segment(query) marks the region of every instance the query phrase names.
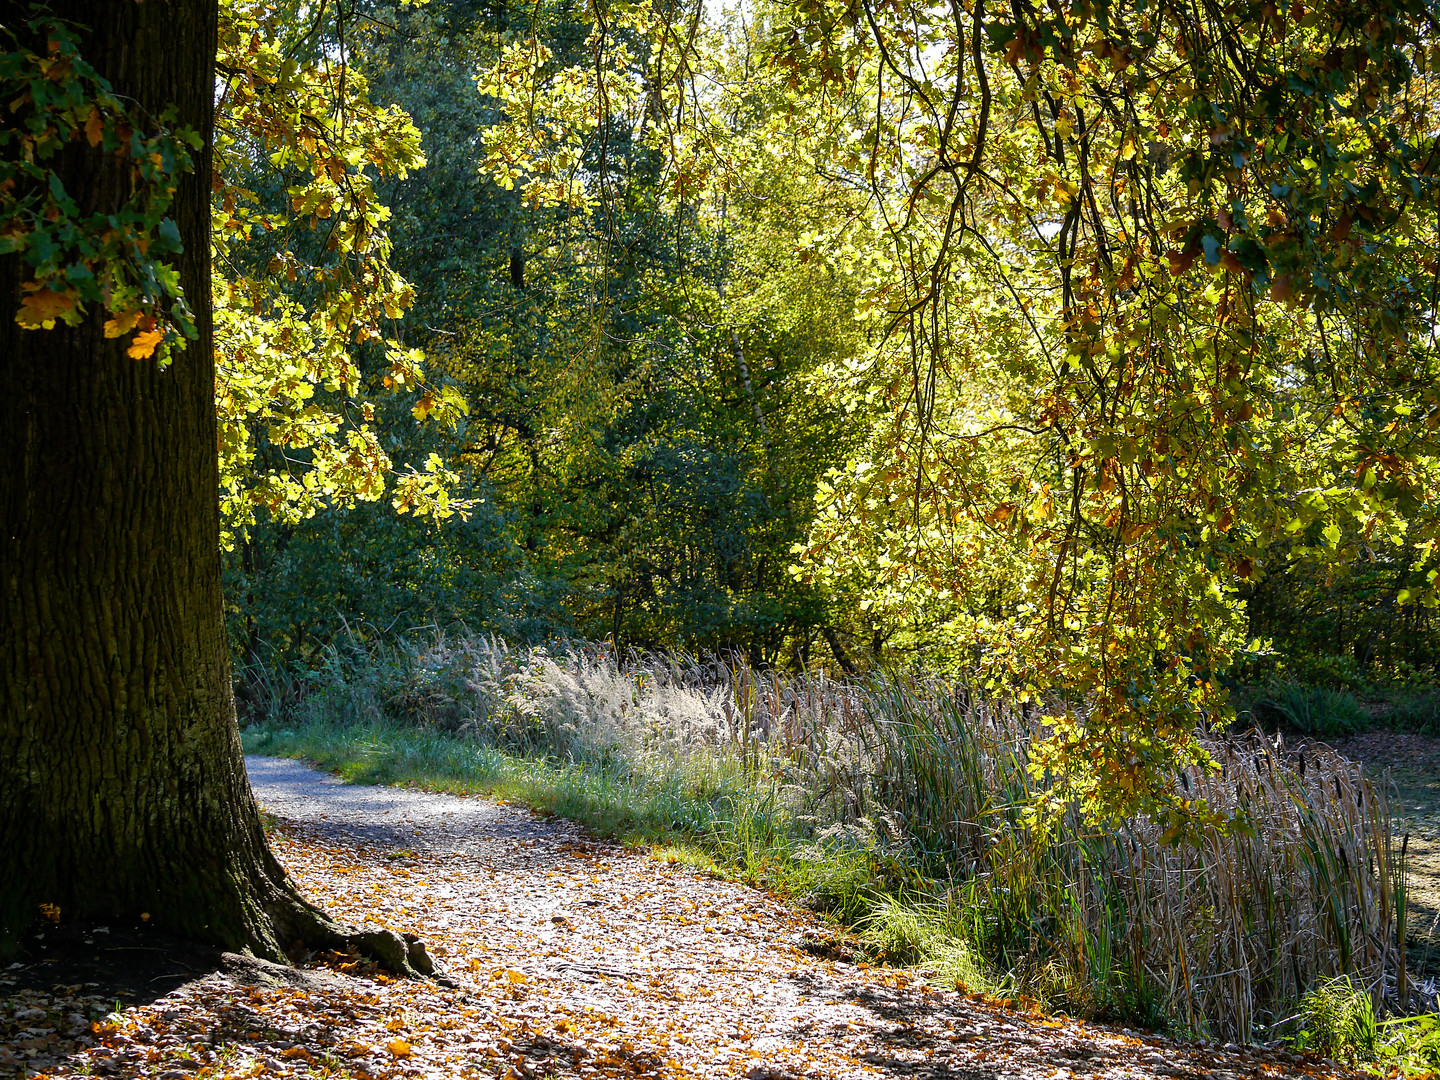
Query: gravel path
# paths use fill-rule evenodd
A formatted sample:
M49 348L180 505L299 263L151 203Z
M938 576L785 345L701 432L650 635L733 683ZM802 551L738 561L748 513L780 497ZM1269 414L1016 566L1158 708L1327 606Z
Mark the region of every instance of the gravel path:
M67 1036L71 1042L30 1051L17 1042L12 1067L44 1059L56 1076L99 1075L185 1080L190 1077L465 1078L649 1078L1035 1080L1332 1076L1335 1068L1291 1054L1189 1044L1011 1010L953 991L931 989L913 974L825 958L830 932L811 916L767 894L589 838L576 825L490 801L391 788L349 786L292 761L248 758L254 790L272 822L273 848L305 892L342 920L419 933L457 987L390 979L355 957L317 958L301 972L233 957L222 970ZM14 1030L60 1008L59 999L35 995L10 1005Z
M383 854L410 850L430 857L460 855L502 859L517 853L516 845L544 838L555 841L580 839L581 830L567 822L542 820L531 813L482 799L464 798L403 788L349 784L293 759L247 756L245 762L253 790L264 809L275 817L305 827L308 834Z

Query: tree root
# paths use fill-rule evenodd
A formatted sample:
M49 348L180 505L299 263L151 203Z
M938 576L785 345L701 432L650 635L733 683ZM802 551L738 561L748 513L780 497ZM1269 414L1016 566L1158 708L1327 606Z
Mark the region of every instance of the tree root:
M265 959L276 961L290 960L306 951L354 952L374 962L384 971L402 978L430 978L444 985L457 985L438 970L423 941L415 934L403 934L387 929L359 929L338 921L303 897L277 862L274 867L280 874L267 876L268 896L263 906L270 933L252 935L251 952ZM290 944L288 948L280 947L282 942Z
M407 977L430 977L435 975L435 966L420 938L413 934L402 934L386 929L353 932L347 941L362 954L369 957L390 973Z

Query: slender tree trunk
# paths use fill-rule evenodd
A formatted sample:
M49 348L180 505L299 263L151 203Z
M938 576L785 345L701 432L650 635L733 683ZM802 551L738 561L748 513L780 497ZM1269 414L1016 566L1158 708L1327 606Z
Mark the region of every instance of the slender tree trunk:
M51 0L54 13L87 26L81 49L118 91L157 115L169 103L206 139L194 173L184 179L173 209L186 248L178 266L201 336L166 367L126 357L126 339L105 339L98 310L77 327L29 332L14 323L23 271L16 256L0 258L0 626L0 957L14 950L42 903L58 905L63 920L149 920L184 935L278 959L297 938L315 946L339 942L346 931L303 900L269 851L245 773L236 726L220 590L216 434L208 240L217 0ZM77 143L61 157L57 173L85 212L115 204L128 181L128 165ZM0 20L19 30L26 5L0 2Z

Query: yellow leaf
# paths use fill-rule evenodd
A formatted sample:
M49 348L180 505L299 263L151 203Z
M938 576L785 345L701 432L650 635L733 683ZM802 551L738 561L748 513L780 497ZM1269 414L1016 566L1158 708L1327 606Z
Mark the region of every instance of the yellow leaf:
M136 334L132 344L127 350L127 355L133 359L140 360L148 358L153 355L155 349L165 337L163 331L154 330L141 331Z
M408 1057L411 1053L411 1045L405 1040L401 1038L395 1038L386 1043L386 1049L393 1055L397 1057Z

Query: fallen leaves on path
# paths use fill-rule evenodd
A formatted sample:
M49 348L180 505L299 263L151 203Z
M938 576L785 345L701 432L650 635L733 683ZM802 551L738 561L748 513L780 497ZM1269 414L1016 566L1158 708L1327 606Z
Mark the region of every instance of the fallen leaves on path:
M929 986L903 972L846 963L811 954L827 932L811 917L768 895L647 856L588 840L576 826L489 802L388 789L354 789L313 781L283 789L257 784L258 795L278 822L271 843L305 892L342 919L419 933L456 986L390 979L342 957L298 972L232 956L223 969L142 1006L83 1023L84 1002L58 995L2 999L0 1035L12 1072L44 1063L48 1076L91 1074L180 1080L187 1077L582 1078L743 1077L747 1080L913 1077L956 1080L1153 1076L1213 1080L1244 1076L1334 1075L1313 1061L1283 1052L1198 1046L1018 1012ZM49 1041L32 1054L22 1026L56 1015L71 1016L64 1031L47 1026Z

